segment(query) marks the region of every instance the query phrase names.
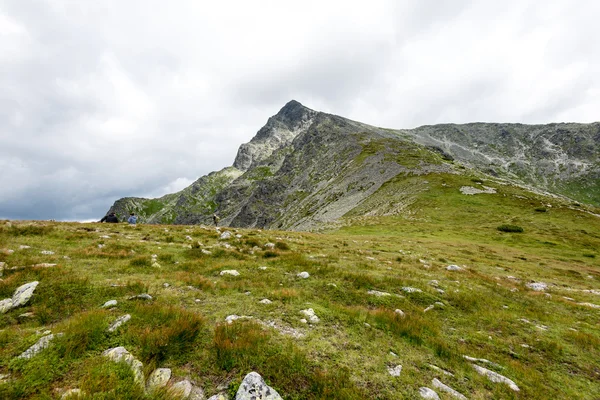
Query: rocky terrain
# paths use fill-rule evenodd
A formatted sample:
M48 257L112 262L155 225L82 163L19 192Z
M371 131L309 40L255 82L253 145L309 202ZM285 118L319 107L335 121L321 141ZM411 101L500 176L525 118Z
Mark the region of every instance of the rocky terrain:
M130 212L136 212L143 223L210 224L213 212L220 216L224 225L240 227L259 227L302 230L313 229L338 221L350 213L356 214L362 203L379 203L378 208L369 210L369 214L398 212L414 198L416 188L404 187L395 192L396 199L391 201L385 196L386 207L380 197L386 186L404 177L427 174L432 172L464 174L466 170L474 170L484 177L490 176L526 186L530 189L570 197L573 201L600 206L600 124L560 124L538 125L478 123L470 124L425 126L410 130L382 129L310 109L292 100L270 119L250 142L242 145L232 166L202 177L182 191L156 199L124 198L116 201L110 209L123 218Z

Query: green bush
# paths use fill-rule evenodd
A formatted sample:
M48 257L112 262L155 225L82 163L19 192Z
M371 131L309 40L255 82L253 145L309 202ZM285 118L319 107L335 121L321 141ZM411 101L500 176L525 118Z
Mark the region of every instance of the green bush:
M497 230L504 232L522 233L523 232L523 228L516 225L504 224L497 227Z

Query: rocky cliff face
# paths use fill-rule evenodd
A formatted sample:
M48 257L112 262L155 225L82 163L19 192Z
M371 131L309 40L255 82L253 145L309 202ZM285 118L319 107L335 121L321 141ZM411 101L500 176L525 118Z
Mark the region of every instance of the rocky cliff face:
M219 213L223 225L291 229L310 229L323 223L334 221L353 210L367 214L392 212L389 203L400 204L409 201L412 192L420 188L406 187L400 192L386 193L386 201L377 201L383 185L402 176L435 173L463 173L465 165L478 171L574 198L579 201L600 206L600 124L557 124L532 126L517 124L478 124L425 126L412 130L392 130L379 128L309 109L292 100L272 117L250 142L241 145L233 166L200 178L183 191L156 199L125 198L117 201L111 209L124 217L131 211L138 213L142 222L186 224L211 223L213 213ZM360 204L372 205L368 210Z

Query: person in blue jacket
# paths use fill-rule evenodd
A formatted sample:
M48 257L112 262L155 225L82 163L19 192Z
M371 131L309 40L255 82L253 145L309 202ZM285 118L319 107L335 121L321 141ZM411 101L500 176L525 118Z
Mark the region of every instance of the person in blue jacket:
M128 223L132 225L135 225L137 221L137 217L134 213L130 213L130 215L128 219Z

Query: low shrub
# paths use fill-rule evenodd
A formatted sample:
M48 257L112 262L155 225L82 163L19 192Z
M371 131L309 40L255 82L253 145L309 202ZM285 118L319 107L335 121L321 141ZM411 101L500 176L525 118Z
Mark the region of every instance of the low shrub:
M522 227L516 225L504 224L497 227L497 230L504 232L518 233L522 233L524 231Z

